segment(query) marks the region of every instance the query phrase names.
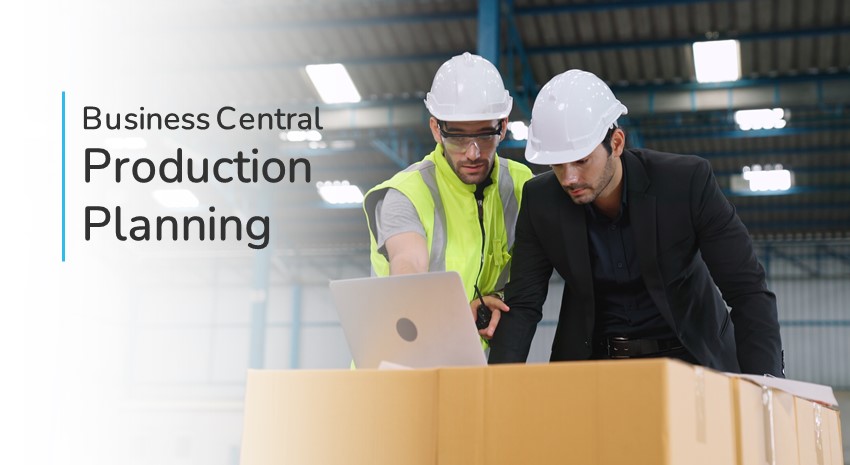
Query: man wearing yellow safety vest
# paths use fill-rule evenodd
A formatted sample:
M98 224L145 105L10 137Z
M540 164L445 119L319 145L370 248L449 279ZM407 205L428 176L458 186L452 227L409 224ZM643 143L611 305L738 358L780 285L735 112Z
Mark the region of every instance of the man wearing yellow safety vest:
M436 73L425 103L431 115L430 128L436 144L435 149L423 159L367 192L364 203L371 239L371 261L373 275L380 276L450 270L460 274L482 337L489 340L498 324L500 312L509 310L498 295L507 281L516 221L523 185L533 175L525 165L499 157L496 153L497 145L505 138L512 101L495 66L480 56L464 53L445 62ZM489 308L478 310L482 303Z

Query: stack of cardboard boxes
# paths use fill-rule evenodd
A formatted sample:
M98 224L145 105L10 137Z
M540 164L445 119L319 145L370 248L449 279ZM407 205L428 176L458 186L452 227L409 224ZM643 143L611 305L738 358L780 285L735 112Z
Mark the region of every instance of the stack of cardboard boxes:
M670 359L562 363L423 370L289 371L250 371L247 384L241 465L302 464L378 465L519 464L634 464L843 465L839 420L830 389L827 395L816 394L817 402L804 398L811 395L779 380L733 377Z

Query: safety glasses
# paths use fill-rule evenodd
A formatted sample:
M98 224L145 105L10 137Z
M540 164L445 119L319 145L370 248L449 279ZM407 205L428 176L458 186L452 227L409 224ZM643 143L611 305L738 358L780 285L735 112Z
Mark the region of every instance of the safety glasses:
M496 128L490 131L472 134L459 134L446 131L445 123L441 121L437 123L445 148L454 153L463 153L467 151L471 144L475 144L479 151L484 152L488 152L494 149L498 145L502 131L502 120L500 120Z

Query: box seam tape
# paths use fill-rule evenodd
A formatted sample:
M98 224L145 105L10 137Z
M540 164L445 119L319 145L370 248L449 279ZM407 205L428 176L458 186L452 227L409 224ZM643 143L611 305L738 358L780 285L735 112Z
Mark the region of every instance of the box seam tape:
M706 444L706 407L705 384L705 370L700 366L694 366L695 384L695 410L696 432L697 441L702 444Z
M814 410L814 422L815 446L818 465L824 465L823 437L823 430L822 409L820 403L812 403Z
M775 454L775 427L773 407L773 390L766 386L762 386L762 396L764 428L765 434L765 453L766 463L770 465L776 465Z

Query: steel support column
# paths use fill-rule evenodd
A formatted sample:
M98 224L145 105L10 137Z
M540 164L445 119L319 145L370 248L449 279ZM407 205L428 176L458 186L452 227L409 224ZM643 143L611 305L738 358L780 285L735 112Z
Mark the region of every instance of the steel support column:
M499 66L500 49L499 45L500 23L500 19L499 0L479 0L478 21L478 37L477 42L478 54L492 63L497 67Z

